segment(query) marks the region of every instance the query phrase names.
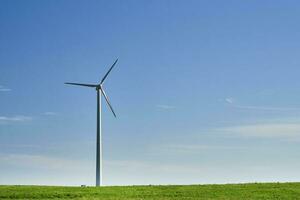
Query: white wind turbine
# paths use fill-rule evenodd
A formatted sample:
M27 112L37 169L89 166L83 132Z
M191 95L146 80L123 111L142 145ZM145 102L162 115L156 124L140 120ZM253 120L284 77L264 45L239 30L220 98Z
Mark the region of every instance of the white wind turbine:
M119 59L117 59L110 68L104 76L99 84L88 84L76 83L66 82L65 84L80 86L95 88L97 92L97 127L96 146L97 144L96 153L96 186L101 186L102 184L102 163L103 165L102 156L102 142L101 138L102 134L101 125L101 110L102 108L101 103L101 99L102 95L103 95L110 109L115 117L116 117L116 115L103 88L103 84L108 75L116 64L118 60Z

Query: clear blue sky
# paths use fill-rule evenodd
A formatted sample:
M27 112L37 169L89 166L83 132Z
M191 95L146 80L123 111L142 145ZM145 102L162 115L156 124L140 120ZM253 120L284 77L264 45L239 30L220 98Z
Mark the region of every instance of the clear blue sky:
M94 185L95 179L96 93L93 89L67 86L62 83L67 81L97 83L115 59L119 57L119 62L106 81L105 87L117 114L116 120L104 105L103 122L104 164L104 185L141 184L178 184L250 182L259 181L299 181L300 155L300 84L299 1L263 1L257 0L237 1L169 1L165 0L141 1L80 1L74 0L54 1L18 1L0 0L0 184Z

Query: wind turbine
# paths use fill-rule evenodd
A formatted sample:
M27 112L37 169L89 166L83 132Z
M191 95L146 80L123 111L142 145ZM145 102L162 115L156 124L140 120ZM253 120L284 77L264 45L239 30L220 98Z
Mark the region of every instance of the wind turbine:
M95 88L97 92L97 127L96 146L97 146L96 151L96 186L101 186L102 184L102 163L103 165L102 156L102 142L101 138L102 134L101 125L101 110L102 108L101 103L101 99L102 95L103 95L108 105L114 116L115 117L117 116L116 115L109 101L108 97L105 92L103 86L103 84L106 79L108 75L116 64L118 60L119 59L117 59L110 68L104 76L99 84L86 84L80 83L66 82L65 84L71 85L82 86L86 87Z

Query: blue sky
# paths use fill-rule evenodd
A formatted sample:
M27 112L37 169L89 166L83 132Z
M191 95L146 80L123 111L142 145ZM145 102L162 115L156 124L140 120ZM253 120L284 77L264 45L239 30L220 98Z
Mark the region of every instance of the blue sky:
M119 62L106 81L105 88L118 116L116 120L105 105L103 116L104 168L104 185L165 184L229 183L264 181L299 181L300 104L299 58L300 6L299 1L166 1L92 1L65 0L61 1L16 1L0 0L0 184L95 185L96 92L92 89L64 86L67 81L97 83L115 59L119 57Z

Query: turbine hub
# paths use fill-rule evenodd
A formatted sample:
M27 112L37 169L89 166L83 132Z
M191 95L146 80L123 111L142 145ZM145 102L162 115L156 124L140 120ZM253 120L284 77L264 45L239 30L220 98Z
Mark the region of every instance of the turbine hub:
M97 85L95 88L97 91L101 89L101 85Z

